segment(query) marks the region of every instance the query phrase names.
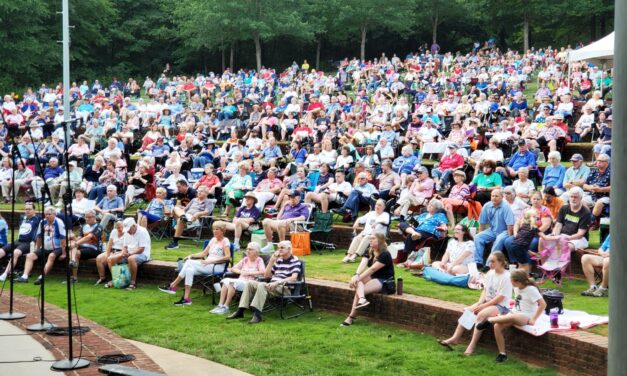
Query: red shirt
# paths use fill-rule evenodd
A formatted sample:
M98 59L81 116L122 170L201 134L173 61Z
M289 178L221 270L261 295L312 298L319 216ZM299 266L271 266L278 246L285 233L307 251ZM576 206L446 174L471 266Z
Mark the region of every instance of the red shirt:
M460 154L454 153L456 154L451 154L444 157L442 159L439 165L438 169L442 171L444 171L448 169L455 169L464 165L464 158Z
M211 177L207 176L208 175L203 175L199 180L199 186L205 186L210 189L214 186L220 182L220 181L217 175L211 175Z
M322 103L320 102L313 102L308 105L307 110L308 111L320 110L324 110L324 107Z

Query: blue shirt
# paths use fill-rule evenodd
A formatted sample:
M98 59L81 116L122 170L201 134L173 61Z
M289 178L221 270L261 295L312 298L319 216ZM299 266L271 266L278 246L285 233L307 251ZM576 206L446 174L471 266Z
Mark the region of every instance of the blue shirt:
M405 156L402 155L398 157L393 161L393 170L399 174L404 173L408 174L412 172L413 169L419 162L418 158L415 155Z
M535 154L527 150L522 156L520 152L515 153L509 161L508 166L514 170L514 171L518 171L522 167L527 167L536 166L536 158Z
M263 157L267 160L274 158L280 158L282 155L281 149L277 146L272 147L266 147L262 152Z
M369 198L372 194L377 193L378 193L378 191L375 186L369 183L367 183L363 185L359 185L354 188L354 190L361 192L363 197Z
M44 171L43 177L45 181L46 180L55 178L61 175L64 171L62 167L58 166L54 168L51 167L47 167Z
M5 219L4 218L0 218L0 245L5 245L8 243L7 236L8 229L8 225Z
M542 184L544 186L562 188L563 183L565 175L566 169L563 165L559 165L556 167L550 165L545 168Z
M448 220L444 214L440 212L434 214L430 216L428 212L424 212L415 218L418 223L416 230L427 232L433 234L436 238L440 238L440 233L435 229L442 224L448 224Z
M515 223L514 215L509 205L504 201L501 202L497 208L491 201L485 204L481 212L479 219L479 223L482 225L489 225L492 232L498 234L507 231L507 226L513 226Z
M610 252L610 235L608 235L603 243L600 248L604 252Z
M235 216L235 217L240 218L250 218L254 220L256 220L259 218L261 214L258 208L254 205L249 209L245 206L240 207L237 212Z
M34 240L40 220L39 216L35 215L34 217L28 218L24 217L21 224L20 223L18 242L27 242L29 243Z
M118 196L116 196L112 199L107 198L106 196L96 205L103 210L108 210L120 208L124 206L124 203L122 198Z
M61 248L61 242L65 237L65 226L63 222L59 217L55 217L53 222L50 223L46 220L38 227L37 232L37 236L41 236L40 235L41 230L43 226L44 235L43 237L44 239L42 247L45 250L55 250Z

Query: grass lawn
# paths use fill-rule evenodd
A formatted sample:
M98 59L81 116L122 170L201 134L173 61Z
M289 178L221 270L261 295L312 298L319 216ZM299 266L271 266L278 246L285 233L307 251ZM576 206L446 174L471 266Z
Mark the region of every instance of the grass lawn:
M453 352L443 350L432 337L390 326L360 320L350 328L338 327L344 316L316 311L292 320L280 320L276 311L266 314L264 323L253 326L241 321L226 321L223 316L212 315L207 312L211 306L209 297L201 297L199 292L193 291L194 304L189 307L176 307L172 304L176 298L159 292L154 285L144 285L132 292L94 287L86 283L78 283L76 287L79 313L127 338L145 342L209 359L258 375L391 375L451 375L455 374L474 375L556 375L554 370L534 368L513 359L502 365L494 365L494 353L480 349L475 357L463 357L463 345ZM47 285L46 298L52 304L65 307L65 288L59 277L52 277ZM31 284L17 286L17 292L37 296L37 287Z

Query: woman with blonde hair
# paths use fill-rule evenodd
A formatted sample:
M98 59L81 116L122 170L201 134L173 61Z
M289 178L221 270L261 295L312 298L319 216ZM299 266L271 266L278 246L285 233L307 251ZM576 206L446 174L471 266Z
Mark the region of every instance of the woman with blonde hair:
M353 230L355 234L360 223L364 226L363 230L358 235L354 235L346 255L342 261L343 263L354 262L358 256L363 256L370 241L370 237L374 234L378 232L385 234L387 233L390 222L390 217L389 213L385 212L385 201L382 199L377 199L375 206L375 210L369 212L363 216L358 218L353 225Z
M365 299L366 295L383 291L389 293L394 292L388 287L394 280L394 269L392 256L387 249L387 245L385 241L385 235L382 233L374 233L370 238L370 246L369 250L363 257L359 265L355 274L350 280L349 287L355 291L352 307L348 317L341 324L341 326L351 326L357 315L357 310L367 306L371 303Z

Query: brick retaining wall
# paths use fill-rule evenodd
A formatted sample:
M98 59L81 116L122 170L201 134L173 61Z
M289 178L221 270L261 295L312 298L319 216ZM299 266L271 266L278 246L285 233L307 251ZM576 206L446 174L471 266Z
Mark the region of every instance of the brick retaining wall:
M506 334L508 352L515 357L536 365L554 368L563 373L570 375L603 375L607 373L608 338L581 330L572 332L550 333L539 337L535 337L512 328ZM359 313L372 320L401 326L407 329L424 333L438 337L449 337L455 329L457 321L465 306L461 304L411 295L386 295L376 294L370 298L371 304ZM348 314L353 294L345 283L309 278L307 281L315 308ZM140 267L138 283L159 283L170 282L174 277L175 262L152 261ZM79 274L80 280L95 280L97 276L94 260L89 260L81 263ZM480 344L496 351L492 330L482 336ZM55 265L53 273L64 273L63 265ZM469 331L464 340L469 341Z

